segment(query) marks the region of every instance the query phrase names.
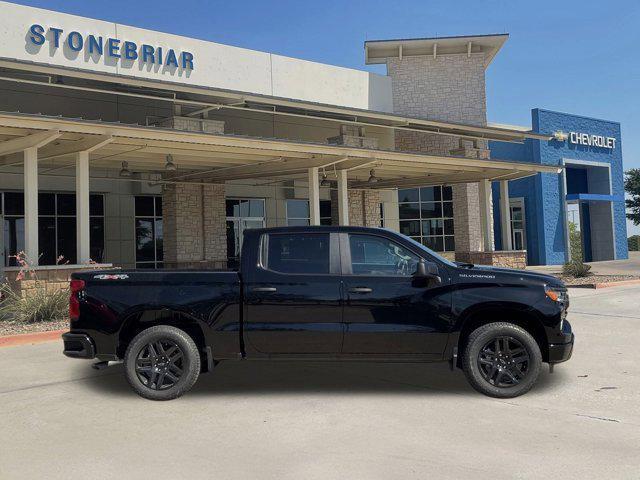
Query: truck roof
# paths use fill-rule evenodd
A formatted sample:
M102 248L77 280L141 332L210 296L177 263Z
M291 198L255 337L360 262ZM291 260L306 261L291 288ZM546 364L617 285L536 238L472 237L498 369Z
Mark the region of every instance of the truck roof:
M245 230L245 233L251 232L262 233L285 233L324 232L367 232L371 233L383 231L397 234L397 232L389 229L377 227L347 226L287 226L285 227L274 227L251 229Z

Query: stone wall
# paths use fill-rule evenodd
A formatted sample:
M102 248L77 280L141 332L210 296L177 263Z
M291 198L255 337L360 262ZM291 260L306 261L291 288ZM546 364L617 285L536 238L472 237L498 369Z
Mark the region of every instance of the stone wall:
M11 270L5 271L5 277L6 281L13 290L20 293L24 296L28 296L34 290L43 288L49 291L68 290L71 273L92 270L101 270L114 268L109 264L96 264L94 265L67 265L36 267L29 271L25 272L25 277L21 280L18 279L20 269L11 267Z
M461 262L510 268L521 269L525 269L527 265L527 261L526 260L527 254L526 250L515 250L511 251L476 252L460 252L456 251L455 260Z
M394 113L415 117L452 122L459 122L486 126L485 59L483 54L473 54L469 57L465 54L445 55L406 56L402 58L389 58L387 64L388 73L393 79L393 91ZM454 223L456 250L467 251L477 251L482 249L482 235L481 231L478 184L453 184ZM472 158L489 158L487 143L483 141L469 142L450 136L397 131L395 138L396 149L442 155L466 156Z
M380 207L381 199L380 192L376 190L348 190L349 220L349 225L355 226L380 227ZM332 213L332 225L339 225L338 210L338 193L335 189L331 191Z
M227 257L226 246L226 231L225 190L224 185L168 184L163 194L163 226L164 230L163 249L165 268L221 268L225 266Z

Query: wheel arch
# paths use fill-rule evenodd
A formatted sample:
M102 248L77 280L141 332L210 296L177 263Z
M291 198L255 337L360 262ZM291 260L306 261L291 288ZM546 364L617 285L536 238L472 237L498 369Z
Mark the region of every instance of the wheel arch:
M212 364L212 359L208 358L211 352L207 348L205 332L200 320L185 312L168 307L155 307L151 308L142 308L128 313L123 317L122 324L118 334L116 351L119 358L123 358L128 346L135 336L144 330L150 327L160 325L169 325L180 329L184 331L192 338L200 353L202 367L203 371L208 371L208 365Z
M532 335L539 347L542 355L543 361L548 361L549 356L547 335L543 324L535 311L529 306L516 303L500 304L489 303L489 304L480 305L470 308L461 315L461 319L459 323L459 334L457 342L458 361L456 366L460 366L462 352L464 352L469 335L476 329L481 326L489 323L498 322L505 322L520 326Z

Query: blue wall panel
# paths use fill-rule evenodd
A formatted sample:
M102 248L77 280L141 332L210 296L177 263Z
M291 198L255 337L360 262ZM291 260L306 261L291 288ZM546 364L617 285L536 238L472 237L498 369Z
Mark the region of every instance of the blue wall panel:
M617 199L613 203L616 259L628 259L626 224L624 201L622 150L622 146L619 123L534 108L532 112L532 130L541 133L552 134L556 131L585 133L617 138L615 148L611 149L573 144L568 141L548 141L528 140L521 145L501 142L490 142L492 158L562 166L564 162L573 160L606 163L611 167L612 193ZM547 173L509 182L510 198L525 197L528 259L529 264L563 264L568 258L566 248L563 179L561 175ZM499 221L499 188L494 185L494 221L496 244L501 249L501 237ZM584 173L577 173L573 176L569 174L568 183L569 191L580 190L572 193L586 193Z

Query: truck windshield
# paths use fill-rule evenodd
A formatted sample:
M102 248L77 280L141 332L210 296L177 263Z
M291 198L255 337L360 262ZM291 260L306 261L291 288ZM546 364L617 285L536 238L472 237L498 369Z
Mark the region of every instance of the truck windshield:
M445 264L452 267L457 267L454 263L425 246L411 238L403 235L406 239L419 249L425 252L429 255L433 257Z

